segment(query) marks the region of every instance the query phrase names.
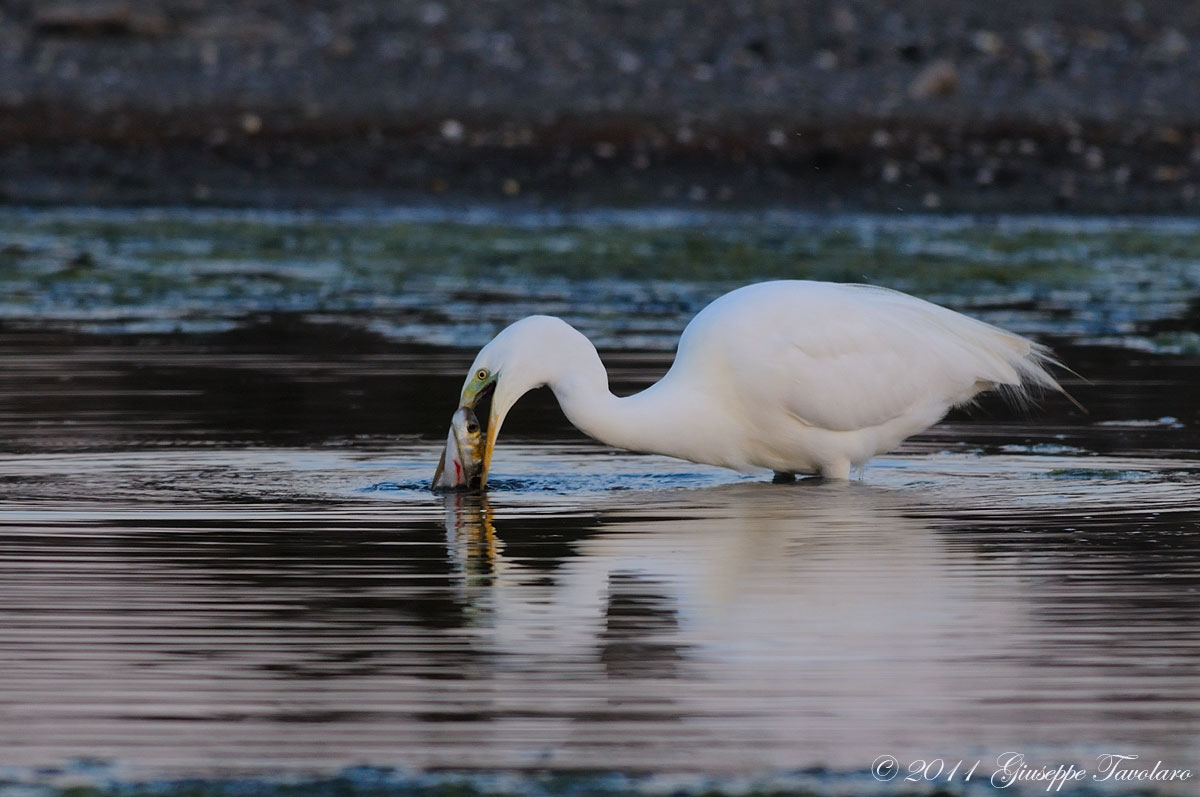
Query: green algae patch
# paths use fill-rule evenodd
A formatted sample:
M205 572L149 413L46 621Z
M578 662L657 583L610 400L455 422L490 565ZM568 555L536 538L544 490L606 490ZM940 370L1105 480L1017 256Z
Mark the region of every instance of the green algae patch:
M650 318L663 334L638 339L650 348L668 348L691 315L724 290L760 280L794 278L873 283L912 292L1022 331L1071 336L1130 335L1130 325L1183 313L1186 297L1200 290L1200 226L1179 222L1113 220L1112 225L1056 219L990 220L844 215L597 212L572 214L420 210L323 214L242 212L80 210L0 213L0 319L108 332L225 328L265 313L336 314L352 320L368 317L387 335L413 341L476 345L517 313L545 312L561 315L614 340L629 317ZM1190 342L1170 340L1163 345L1190 352ZM493 312L496 303L508 305L509 314Z

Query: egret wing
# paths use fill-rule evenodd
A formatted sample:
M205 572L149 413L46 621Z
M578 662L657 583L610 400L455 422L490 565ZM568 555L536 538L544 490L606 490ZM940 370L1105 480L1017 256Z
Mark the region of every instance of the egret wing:
M789 287L808 283L779 283L775 294L757 297L752 312L738 313L743 334L723 336L726 364L745 402L778 407L808 425L833 430L852 430L873 427L912 412L938 406L950 408L995 385L1012 385L1019 391L1025 381L1053 381L1039 366L1040 354L1023 338L933 304L886 289L846 285L800 291Z

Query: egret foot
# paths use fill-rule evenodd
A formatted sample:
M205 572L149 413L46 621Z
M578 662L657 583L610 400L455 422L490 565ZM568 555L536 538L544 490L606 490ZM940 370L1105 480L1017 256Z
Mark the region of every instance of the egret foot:
M775 484L783 484L792 483L796 480L796 476L794 473L778 471L774 471L772 482Z

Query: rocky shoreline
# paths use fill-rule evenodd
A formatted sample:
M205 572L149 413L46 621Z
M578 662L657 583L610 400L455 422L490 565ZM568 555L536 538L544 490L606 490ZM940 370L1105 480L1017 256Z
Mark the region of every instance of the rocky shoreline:
M0 10L0 201L11 204L177 204L323 207L346 204L443 201L586 205L688 204L738 207L782 204L808 208L907 211L1188 213L1200 205L1200 11L1165 2L1014 2L992 9L928 0L898 6L873 0L819 0L809 3L736 2L715 8L672 0L583 2L305 2L36 2L25 0Z

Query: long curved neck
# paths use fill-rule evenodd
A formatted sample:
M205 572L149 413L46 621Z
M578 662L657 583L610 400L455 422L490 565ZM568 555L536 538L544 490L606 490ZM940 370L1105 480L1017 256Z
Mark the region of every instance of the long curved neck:
M628 397L617 397L609 390L607 371L592 347L586 355L581 354L547 382L569 421L587 435L614 447L646 453L655 453L698 460L691 443L704 433L702 408L697 406L698 396L685 394L669 376L643 391Z

